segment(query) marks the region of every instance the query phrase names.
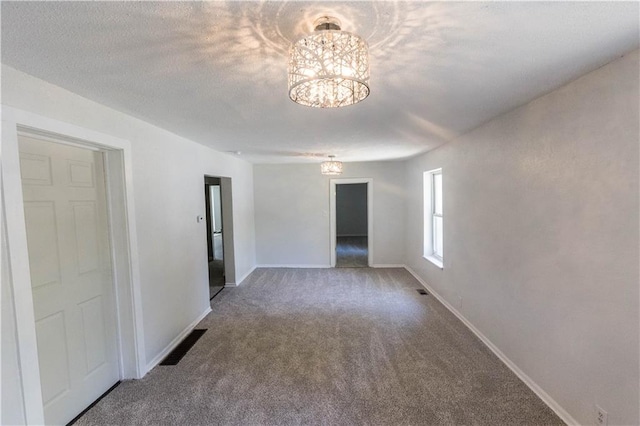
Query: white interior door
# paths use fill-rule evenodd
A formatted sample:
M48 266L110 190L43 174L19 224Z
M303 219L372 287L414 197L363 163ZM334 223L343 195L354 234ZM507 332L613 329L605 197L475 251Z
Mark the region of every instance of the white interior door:
M103 162L102 153L72 146L40 140L30 136L20 136L20 159L25 215L42 392L46 424L66 424L119 380L119 372L115 306L110 257Z

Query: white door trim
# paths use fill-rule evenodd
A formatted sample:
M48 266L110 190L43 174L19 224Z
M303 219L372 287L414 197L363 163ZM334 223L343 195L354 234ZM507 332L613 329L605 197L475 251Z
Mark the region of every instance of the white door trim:
M373 265L373 178L343 178L341 179L330 179L330 229L331 235L330 239L331 267L335 267L336 263L336 240L337 236L336 215L336 184L348 184L367 183L367 209L368 231L368 267Z
M23 132L45 138L52 137L59 141L90 149L96 149L104 151L110 231L112 241L113 273L116 295L120 367L120 378L140 378L146 374L146 367L138 253L132 179L131 146L129 141L21 110L2 105L2 180L8 249L9 269L11 273L11 283L17 335L18 356L25 414L27 424L44 424L44 415L42 401L34 316L19 158L18 133Z

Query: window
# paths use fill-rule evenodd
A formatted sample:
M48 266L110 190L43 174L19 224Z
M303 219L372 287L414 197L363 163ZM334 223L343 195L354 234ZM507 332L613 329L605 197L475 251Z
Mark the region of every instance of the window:
M429 171L424 173L424 257L442 269L443 266L443 192L442 169Z

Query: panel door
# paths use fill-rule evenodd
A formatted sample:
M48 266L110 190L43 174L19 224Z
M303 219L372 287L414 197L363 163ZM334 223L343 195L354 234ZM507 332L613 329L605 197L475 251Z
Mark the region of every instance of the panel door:
M119 380L118 354L114 292L112 281L103 163L103 153L38 139L30 136L19 136L20 160L28 247L45 420L47 424L66 424Z

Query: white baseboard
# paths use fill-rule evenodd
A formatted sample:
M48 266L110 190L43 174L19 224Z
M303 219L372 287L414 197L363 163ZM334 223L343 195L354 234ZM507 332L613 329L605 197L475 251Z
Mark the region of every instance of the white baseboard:
M331 268L330 264L263 264L261 265L257 265L256 268L299 268L303 269L320 268Z
M242 284L247 277L255 270L257 266L254 265L254 266L239 279L234 283L225 283L225 287L236 287Z
M374 268L405 268L405 265L401 264L375 264L370 267Z
M211 308L207 307L203 313L202 313L190 324L177 336L156 356L147 364L145 374L152 370L156 366L190 333L203 318L211 312Z
M475 334L496 356L520 378L526 385L568 425L579 425L579 423L561 406L514 363L494 344L479 330L430 286L414 271L409 266L404 265L405 269L442 304L459 319L463 322L467 328Z

